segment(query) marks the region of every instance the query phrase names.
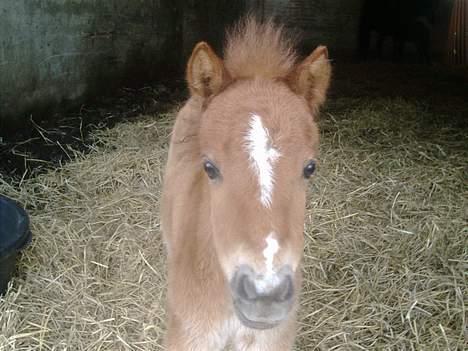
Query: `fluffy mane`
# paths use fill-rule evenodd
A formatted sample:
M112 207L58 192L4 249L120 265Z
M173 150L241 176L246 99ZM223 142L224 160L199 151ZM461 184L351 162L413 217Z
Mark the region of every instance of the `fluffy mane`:
M242 20L230 30L227 33L224 51L224 57L225 67L233 79L260 77L270 79L284 78L291 70L294 66L296 62L295 40L291 37L287 35L283 26L275 25L271 19L264 23L260 23L252 16L248 16Z

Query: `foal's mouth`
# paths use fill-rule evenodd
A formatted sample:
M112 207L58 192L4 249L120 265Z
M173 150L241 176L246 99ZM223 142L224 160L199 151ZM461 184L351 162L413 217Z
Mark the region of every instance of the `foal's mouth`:
M282 321L282 320L273 321L259 320L252 320L246 317L243 313L239 308L236 307L234 308L236 315L241 323L243 325L248 328L260 330L264 330L271 329L279 325Z

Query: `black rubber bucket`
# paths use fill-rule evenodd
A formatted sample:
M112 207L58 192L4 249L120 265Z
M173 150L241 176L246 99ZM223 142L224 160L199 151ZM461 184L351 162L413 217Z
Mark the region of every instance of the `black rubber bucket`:
M2 295L7 291L8 284L14 273L16 268L16 259L19 252L31 242L31 233L29 229L29 219L25 210L12 200L4 196L0 195L0 295Z

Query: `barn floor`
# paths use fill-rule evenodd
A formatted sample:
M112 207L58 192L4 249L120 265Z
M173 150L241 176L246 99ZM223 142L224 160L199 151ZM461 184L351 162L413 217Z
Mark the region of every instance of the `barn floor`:
M305 236L304 280L296 350L465 350L468 345L467 317L468 295L467 171L468 143L466 75L444 69L371 64L338 66L329 102L321 117L322 143L319 170L311 182ZM158 208L168 140L176 105L170 112L141 116L90 131L87 152L76 152L67 163L23 177L0 176L0 192L24 203L30 212L34 241L21 258L19 272L9 292L0 301L0 350L163 350L161 343L164 328L165 256L161 241Z

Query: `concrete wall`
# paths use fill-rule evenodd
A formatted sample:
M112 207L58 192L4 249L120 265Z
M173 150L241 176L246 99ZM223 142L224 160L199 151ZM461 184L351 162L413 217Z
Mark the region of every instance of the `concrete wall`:
M225 24L236 18L243 9L244 2L224 0L194 0L188 1L174 0L0 0L0 129L14 121L19 125L32 114L37 118L48 116L59 106L65 107L72 106L89 98L107 93L119 85L146 82L181 68L181 64L197 39L208 36L216 39L223 31Z
M0 8L0 118L5 119L9 117L26 118L29 113L39 114L44 110L61 103L65 104L84 97L104 93L126 78L136 79L143 75L154 76L158 74L157 67L165 61L171 62L176 52L176 44L172 39L175 35L175 17L174 2L166 0L137 1L115 0L105 1L83 0L1 0Z
M16 121L19 125L32 114L36 118L51 116L50 112L59 107L75 106L87 99L105 94L124 84L145 83L182 68L194 44L199 40L206 40L220 52L225 27L247 10L264 17L274 16L287 25L302 32L303 54L309 53L316 45L324 44L329 47L332 59L354 54L356 50L360 11L363 0L102 0L0 0L0 134L7 121ZM434 47L439 51L445 49L448 20L453 0L440 0L441 4Z

